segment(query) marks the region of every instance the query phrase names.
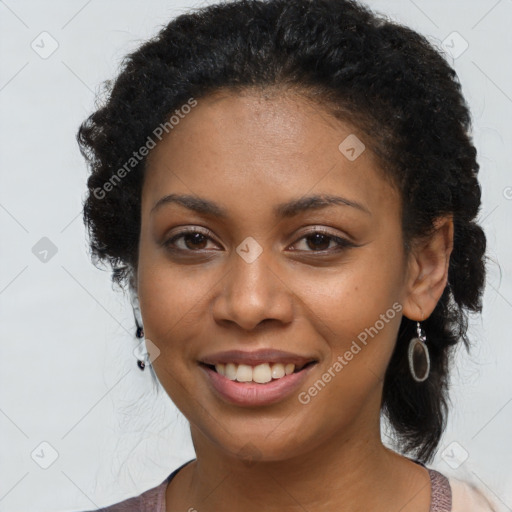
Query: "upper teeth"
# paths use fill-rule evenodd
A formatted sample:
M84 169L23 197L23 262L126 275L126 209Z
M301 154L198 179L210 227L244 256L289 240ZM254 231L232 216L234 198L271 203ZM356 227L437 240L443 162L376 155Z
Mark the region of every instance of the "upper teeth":
M265 383L269 382L273 379L279 379L294 372L296 364L290 363L284 365L280 363L264 363L253 367L248 365L242 364L226 363L228 364L216 364L215 368L217 372L231 380L235 380L241 382L248 382Z

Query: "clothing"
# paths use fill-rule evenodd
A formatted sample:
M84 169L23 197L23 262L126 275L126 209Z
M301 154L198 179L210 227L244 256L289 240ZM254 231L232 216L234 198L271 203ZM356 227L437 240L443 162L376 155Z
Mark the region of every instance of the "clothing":
M428 469L431 483L431 503L429 512L494 512L492 506L480 492L469 484L458 480L446 477L441 473L433 469L428 468L420 461L410 459ZM146 491L138 496L133 497L116 504L100 509L95 512L166 512L165 497L165 492L168 484L181 468L193 461L194 459L187 462L175 470L159 485Z

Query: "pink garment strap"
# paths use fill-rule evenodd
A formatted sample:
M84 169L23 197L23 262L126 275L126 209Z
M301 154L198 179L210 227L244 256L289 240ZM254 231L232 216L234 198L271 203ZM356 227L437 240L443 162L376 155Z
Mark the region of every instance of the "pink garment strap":
M428 470L431 482L431 497L430 512L452 512L452 492L450 484L447 478L441 473L433 469L427 468Z

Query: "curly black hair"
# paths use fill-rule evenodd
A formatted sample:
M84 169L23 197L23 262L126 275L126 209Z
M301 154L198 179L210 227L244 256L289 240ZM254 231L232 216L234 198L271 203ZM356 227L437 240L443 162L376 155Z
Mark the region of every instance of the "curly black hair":
M163 27L158 34L124 58L117 80L106 82L107 99L80 127L76 138L91 170L83 212L94 262L106 263L112 270L112 283L133 287L139 242L141 193L146 160L135 151L147 145L158 126L164 125L183 106L222 89L236 93L253 88L276 88L299 93L325 107L333 116L347 121L360 130L380 163L380 170L400 192L405 252L409 251L414 241L430 235L436 219L444 215L453 215L454 239L446 287L431 316L423 322L430 350L431 372L427 380L420 383L413 381L408 370L407 343L415 334L415 322L403 317L383 386L382 411L393 429L398 448L424 462L431 461L446 426L448 407L449 370L455 345L461 340L469 350L467 327L470 312L480 312L485 275L486 236L475 220L480 207L481 190L477 177L479 167L472 141L470 114L456 74L438 49L417 32L378 15L353 0L235 0L182 14Z

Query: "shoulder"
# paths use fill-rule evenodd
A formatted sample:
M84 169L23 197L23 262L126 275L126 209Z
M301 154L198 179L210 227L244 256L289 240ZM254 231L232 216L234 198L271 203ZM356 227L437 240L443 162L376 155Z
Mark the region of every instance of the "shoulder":
M447 476L440 472L431 468L426 468L429 472L431 480L431 505L430 512L498 512L498 508L487 493L482 489L480 485L473 483L468 477L468 480L462 480L451 476Z
M177 468L158 485L137 496L132 497L118 503L105 507L97 509L95 512L165 512L165 495L168 484L175 475L185 466L196 459L191 459ZM90 512L94 511L86 511Z
M165 492L168 481L167 477L163 482L139 495L127 499L122 501L96 510L95 512L165 512Z
M497 508L495 504L493 504L489 496L480 488L474 483L457 479L453 477L449 477L448 479L452 492L452 512L497 512Z

